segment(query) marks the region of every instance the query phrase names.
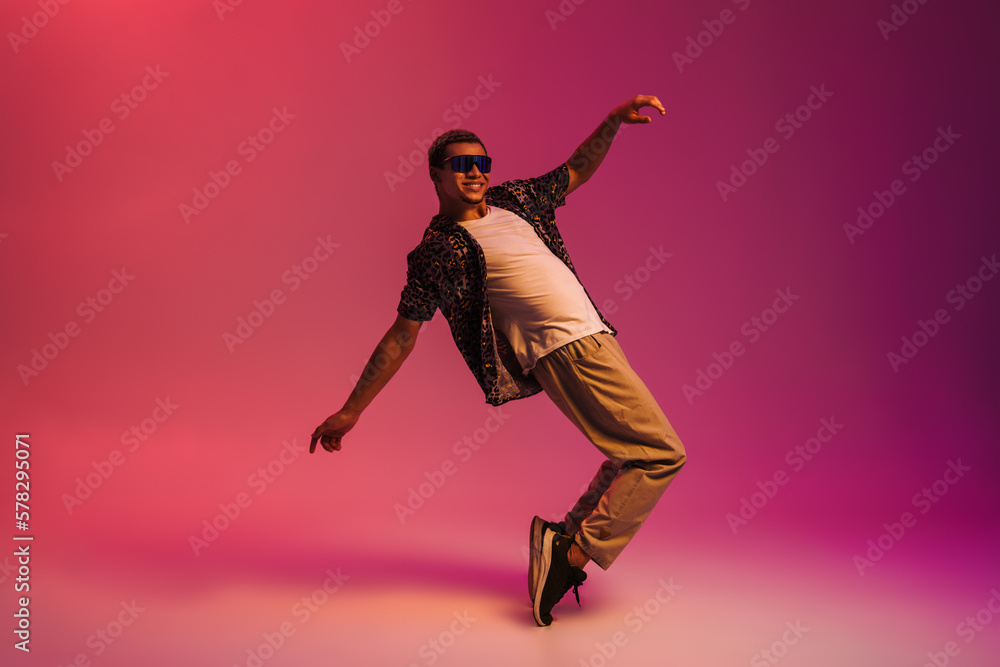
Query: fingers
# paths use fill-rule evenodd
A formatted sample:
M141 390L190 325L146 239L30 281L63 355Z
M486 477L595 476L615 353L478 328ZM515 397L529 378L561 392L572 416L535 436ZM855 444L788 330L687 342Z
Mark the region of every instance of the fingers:
M661 102L655 96L651 96L650 99L649 105L657 109L661 114L661 115L665 115L666 111Z
M666 114L665 109L662 104L656 96L642 95L637 95L634 101L637 109L646 106L650 106L658 110L662 116Z
M314 454L317 442L321 444L326 451L333 452L341 449L340 440L341 436L327 434L319 428L311 436L309 452Z
M622 121L628 124L646 124L651 122L651 118L647 116L638 115L636 112Z
M342 436L324 434L318 430L313 435L310 444L310 453L315 452L316 443L319 442L326 451L331 452L339 451L341 448L340 440Z

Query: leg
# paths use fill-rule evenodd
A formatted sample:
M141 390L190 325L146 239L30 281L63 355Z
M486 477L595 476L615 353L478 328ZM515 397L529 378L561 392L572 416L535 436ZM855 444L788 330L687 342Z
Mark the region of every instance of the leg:
M575 539L580 548L604 569L608 568L639 529L664 491L686 461L685 451L676 433L648 390L629 365L614 337L609 334L595 334L567 344L540 359L534 371L539 383L560 409L608 459L587 491L567 517L568 524L592 504L594 492L602 490L596 505L580 523ZM612 469L617 472L607 485L603 484Z
M599 468L588 488L576 503L574 507L567 513L564 520L567 534L574 535L580 531L582 522L593 513L597 506L599 501L618 473L620 468L616 463L610 460L605 460Z

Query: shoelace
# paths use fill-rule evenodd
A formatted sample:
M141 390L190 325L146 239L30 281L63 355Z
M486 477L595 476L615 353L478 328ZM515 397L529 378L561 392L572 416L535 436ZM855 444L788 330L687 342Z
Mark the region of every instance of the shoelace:
M577 581L571 574L570 579L566 581L559 597L562 598L571 586L572 587L578 606L582 607L579 596L578 589L583 582L581 581Z

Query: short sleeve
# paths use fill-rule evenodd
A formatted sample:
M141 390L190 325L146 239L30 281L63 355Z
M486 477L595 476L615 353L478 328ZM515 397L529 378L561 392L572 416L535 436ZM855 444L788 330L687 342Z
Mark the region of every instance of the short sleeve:
M507 181L498 187L517 200L528 218L533 218L540 221L551 222L555 217L555 209L565 204L565 197L569 182L568 166L564 163L547 173L530 179Z
M564 162L551 171L541 176L529 180L534 197L541 205L552 210L565 204L565 197L569 182L568 166Z
M397 311L404 318L415 321L426 321L431 320L437 309L436 291L427 281L426 270L422 265L420 252L416 249L407 255L407 276L406 283L401 293Z

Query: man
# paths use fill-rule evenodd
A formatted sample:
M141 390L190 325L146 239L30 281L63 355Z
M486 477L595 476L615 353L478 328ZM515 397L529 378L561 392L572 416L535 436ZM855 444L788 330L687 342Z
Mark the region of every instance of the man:
M606 571L639 528L686 459L681 442L644 384L630 367L615 338L617 331L601 314L580 281L555 223L554 209L596 172L622 123L650 123L652 119L637 112L647 105L666 115L657 97L640 95L616 107L567 162L539 178L511 181L489 188L491 161L479 137L465 130L453 130L438 137L428 151L429 170L441 207L425 231L421 242L408 256L407 282L402 291L396 319L376 349L344 407L324 421L312 434L310 452L319 441L328 452L339 451L343 437L412 351L420 326L440 308L448 321L455 342L491 405L544 392L607 458L581 498L559 524L533 518L530 530L529 591L537 624L550 625L552 608L572 586L579 604L578 586L587 578L583 568L591 559Z

